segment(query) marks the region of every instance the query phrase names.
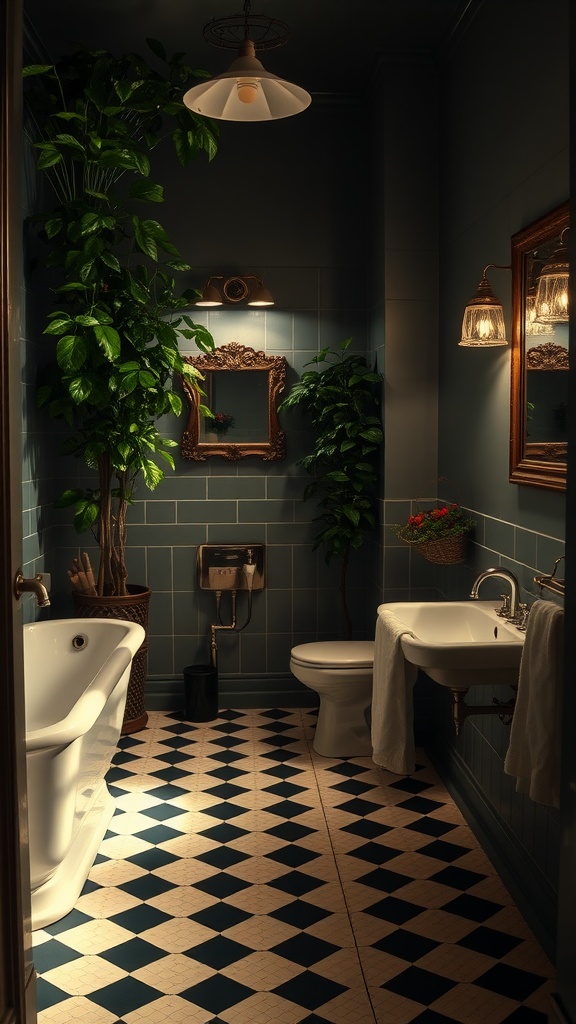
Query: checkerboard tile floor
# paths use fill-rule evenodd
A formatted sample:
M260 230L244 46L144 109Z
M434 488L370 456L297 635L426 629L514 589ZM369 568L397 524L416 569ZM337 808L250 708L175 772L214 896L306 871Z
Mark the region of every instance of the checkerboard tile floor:
M107 780L118 807L75 909L62 920L33 935L40 1024L115 1024L268 1024L465 1024L545 1024L554 971L422 751L415 774L404 778L382 771L369 758L325 759L312 750L313 710L226 710L213 722L193 725L178 714L151 712L147 730L122 738Z

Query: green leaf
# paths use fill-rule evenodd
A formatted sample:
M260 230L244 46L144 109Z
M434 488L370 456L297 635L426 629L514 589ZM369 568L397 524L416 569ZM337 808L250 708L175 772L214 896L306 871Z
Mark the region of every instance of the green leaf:
M133 217L134 236L137 245L139 249L157 263L158 257L158 249L155 237L151 234L146 221L140 221L138 217Z
M87 355L87 347L85 341L81 336L73 335L66 335L58 341L56 353L58 363L63 370L68 371L74 371L79 369L85 362Z
M132 183L129 188L129 194L131 198L151 202L160 203L164 201L164 191L163 186L151 182L147 180L143 181L139 180Z
M68 384L68 393L77 406L89 398L92 389L90 380L87 376L83 375L71 380Z
M22 70L23 77L29 77L44 74L48 72L54 71L54 65L50 64L32 64L24 67Z
M62 161L62 155L53 147L44 149L37 161L36 165L38 169L43 170L56 165Z
M86 500L82 501L77 504L73 522L77 533L82 533L91 528L98 519L99 511L99 505L95 502Z
M80 314L74 318L76 323L82 326L89 327L99 324L99 320L93 316L88 314Z
M383 439L383 434L380 428L371 428L369 429L360 431L360 436L369 441L375 444L379 444Z
M106 356L110 363L119 358L121 350L121 342L120 337L116 329L108 325L97 324L93 327L94 333L99 343L100 347Z
M63 227L63 219L59 216L51 218L45 222L44 227L48 238L51 239L59 234Z
M146 42L148 46L154 54L162 60L166 62L167 59L165 50L162 44L156 39L147 37Z
M72 323L71 317L63 313L61 314L51 314L52 320L44 330L42 333L52 335L61 335L67 330Z
M350 521L356 526L358 526L360 519L360 513L356 509L351 506L344 506L343 511Z
M107 250L103 250L100 254L99 257L102 262L111 269L117 272L121 272L121 266L118 259L114 254Z
M144 460L142 467L142 471L145 484L150 490L154 490L162 480L164 475L161 469L151 460Z

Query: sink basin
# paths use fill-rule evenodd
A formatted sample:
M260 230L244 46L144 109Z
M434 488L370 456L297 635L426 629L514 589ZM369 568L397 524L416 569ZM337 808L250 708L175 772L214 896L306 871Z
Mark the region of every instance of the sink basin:
M525 634L497 614L493 601L476 601L466 600L453 602L391 602L381 605L377 611L391 611L415 636L401 636L402 651L407 661L418 666L434 681L451 689L464 691L475 685L516 685Z

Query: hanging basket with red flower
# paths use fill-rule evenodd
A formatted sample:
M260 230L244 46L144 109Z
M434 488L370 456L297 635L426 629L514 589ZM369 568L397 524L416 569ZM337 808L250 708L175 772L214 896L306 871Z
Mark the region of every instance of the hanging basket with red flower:
M437 507L417 512L409 517L405 524L392 526L398 537L415 548L428 561L440 564L456 564L465 561L467 536L476 524L458 504L445 504Z

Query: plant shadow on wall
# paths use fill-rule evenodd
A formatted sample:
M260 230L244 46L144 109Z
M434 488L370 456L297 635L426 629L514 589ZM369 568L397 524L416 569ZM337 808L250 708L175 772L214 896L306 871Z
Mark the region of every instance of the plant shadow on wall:
M181 98L191 77L208 77L182 63L182 54L169 58L158 41L148 40L152 63L132 52L118 58L105 51L80 50L51 64L25 67L25 130L36 154L36 167L49 182L52 201L30 219L44 245L45 261L55 279L53 308L44 331L53 345L53 355L37 389L39 404L72 429L62 453L75 456L99 476L93 488L66 488L56 504L73 508L76 531L93 530L101 555L95 583L78 563L69 574L75 587L102 597L128 594L125 554L127 513L139 475L151 491L164 477L163 466L175 467L170 450L176 442L159 434L157 419L167 413L180 414L182 403L172 384L182 373L199 389L199 373L179 355L179 338L190 340L207 353L214 350L212 335L185 312L199 295L195 289L179 290L175 278L190 269L156 218L145 216L146 206L163 203L164 189L152 179L150 155L163 140L171 141L183 166L203 153L211 160L216 151L216 125L186 109Z
M279 410L301 406L315 432L314 449L296 463L307 470L315 479L304 488L304 501L317 496L319 512L312 521L321 524L313 545L313 551L323 545L327 565L335 558L340 559L340 583L341 609L349 638L352 627L346 596L347 574L350 552L361 547L366 534L376 528L377 457L384 438L379 411L381 374L370 368L362 355L346 353L353 339L348 337L341 345L338 352L326 347L306 365L316 364L319 369L305 371L281 404Z

